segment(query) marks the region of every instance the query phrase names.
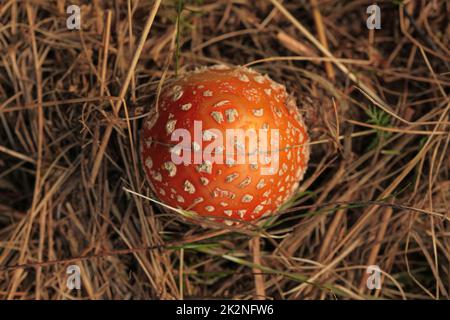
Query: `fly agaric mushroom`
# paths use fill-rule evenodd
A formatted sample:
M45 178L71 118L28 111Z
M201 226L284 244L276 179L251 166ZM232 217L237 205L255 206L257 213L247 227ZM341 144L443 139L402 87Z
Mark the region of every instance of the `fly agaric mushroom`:
M188 73L164 87L158 100L158 104L144 122L141 147L141 156L150 186L162 202L169 206L194 212L201 216L207 216L230 225L245 221L251 221L273 213L293 195L305 173L309 156L308 137L307 130L293 98L287 94L285 87L251 69L240 67L213 66Z

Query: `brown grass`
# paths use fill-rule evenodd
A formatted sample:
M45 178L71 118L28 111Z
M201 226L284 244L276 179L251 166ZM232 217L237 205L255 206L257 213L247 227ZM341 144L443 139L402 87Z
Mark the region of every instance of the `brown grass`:
M185 298L276 299L449 299L450 293L450 179L449 124L450 51L449 4L442 1L381 1L382 30L366 29L366 8L372 1L313 0L309 1L178 1L83 1L81 31L66 29L66 1L4 0L0 5L0 299L176 299ZM219 63L251 66L282 83L295 95L310 128L312 154L309 169L296 197L274 217L243 229L206 229L183 221L178 214L148 200L153 197L139 167L138 134L143 117L150 111L165 80L198 66ZM366 289L366 266L379 265L382 271L382 290ZM66 286L66 268L73 263L81 267L82 290L70 290Z

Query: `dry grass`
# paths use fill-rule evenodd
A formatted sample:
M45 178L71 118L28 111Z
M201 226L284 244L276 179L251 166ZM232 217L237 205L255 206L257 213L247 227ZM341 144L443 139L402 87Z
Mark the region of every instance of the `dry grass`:
M444 1L381 1L382 29L369 31L365 26L367 1L312 0L308 1L228 1L144 1L130 0L82 2L82 30L72 32L65 27L67 1L2 0L0 10L0 299L168 299L191 298L276 299L448 299L450 295L450 181L449 123L450 51L449 4ZM287 85L300 103L310 129L312 149L310 168L298 194L277 216L247 230L213 230L187 224L176 215L144 198L152 196L140 169L137 148L141 119L151 109L163 81L196 66L218 63L248 65ZM365 285L366 265L378 264L383 271L383 289L369 292ZM66 288L66 267L72 263L82 267L82 291L71 291Z

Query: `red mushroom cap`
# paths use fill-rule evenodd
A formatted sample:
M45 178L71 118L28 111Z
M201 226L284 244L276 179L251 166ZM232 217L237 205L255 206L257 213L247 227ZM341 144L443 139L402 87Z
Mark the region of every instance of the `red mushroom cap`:
M230 225L234 222L254 220L277 211L280 206L293 195L306 170L309 157L308 137L305 125L292 97L288 96L285 87L250 69L242 67L213 66L189 73L165 86L159 98L158 107L154 109L144 123L141 144L142 161L151 187L160 200L171 207L193 211L202 216L214 217L215 221L224 221Z

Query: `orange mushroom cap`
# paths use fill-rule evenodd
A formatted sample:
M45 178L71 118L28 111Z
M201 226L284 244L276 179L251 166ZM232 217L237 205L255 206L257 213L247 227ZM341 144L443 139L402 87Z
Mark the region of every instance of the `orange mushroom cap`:
M308 136L306 127L292 97L287 94L285 87L250 69L242 67L213 66L188 73L164 87L158 100L158 105L144 122L141 144L142 161L151 187L160 200L169 206L195 212L200 216L207 216L230 225L240 221L251 221L276 212L279 207L293 195L305 173L309 156Z

